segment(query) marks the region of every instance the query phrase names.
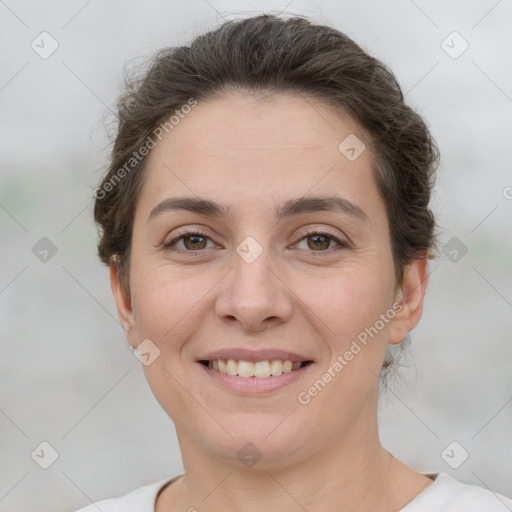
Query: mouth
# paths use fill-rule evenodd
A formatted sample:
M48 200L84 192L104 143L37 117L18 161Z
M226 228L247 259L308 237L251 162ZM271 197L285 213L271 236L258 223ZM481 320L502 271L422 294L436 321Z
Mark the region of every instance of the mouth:
M298 361L274 359L255 361L228 359L213 359L211 360L199 360L198 362L214 372L230 376L236 376L246 378L261 379L281 376L283 374L292 373L312 364L312 360L304 361Z

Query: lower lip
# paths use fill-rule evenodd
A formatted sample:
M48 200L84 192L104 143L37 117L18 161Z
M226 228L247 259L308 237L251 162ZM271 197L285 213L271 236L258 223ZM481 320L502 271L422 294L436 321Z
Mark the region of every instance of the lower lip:
M296 370L282 374L278 376L273 376L261 378L255 377L243 377L230 375L208 368L208 366L198 362L197 364L201 366L206 375L216 383L229 390L239 393L252 395L257 394L266 394L277 390L298 380L315 364L312 362Z

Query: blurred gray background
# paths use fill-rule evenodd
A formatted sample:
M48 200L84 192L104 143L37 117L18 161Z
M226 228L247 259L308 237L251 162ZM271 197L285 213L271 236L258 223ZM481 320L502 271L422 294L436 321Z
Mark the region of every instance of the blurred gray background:
M410 363L380 401L379 417L382 442L394 455L421 471L443 471L458 479L512 497L512 121L512 0L445 1L405 0L387 1L191 0L187 2L155 0L132 2L88 0L46 1L0 0L0 121L1 125L0 234L0 511L68 512L103 498L124 494L140 486L183 472L173 424L154 399L118 322L107 270L96 258L96 231L92 218L92 191L100 179L108 157L110 111L122 86L124 63L143 60L163 46L182 44L225 19L272 11L306 15L345 32L394 71L410 103L427 119L443 153L433 204L442 230L440 255L432 264L423 319L412 335Z

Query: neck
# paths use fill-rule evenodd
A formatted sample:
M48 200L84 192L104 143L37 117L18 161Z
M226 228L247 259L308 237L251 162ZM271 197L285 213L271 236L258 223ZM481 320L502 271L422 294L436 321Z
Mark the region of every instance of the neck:
M327 443L305 456L294 454L294 460L280 459L271 463L262 459L251 468L241 467L239 462L215 456L197 446L197 441L188 437L185 429L177 429L186 473L176 484L169 487L169 492L164 492L156 510L158 512L171 512L175 510L221 510L227 512L259 512L263 508L269 510L335 510L346 512L365 510L369 512L400 509L428 484L429 479L414 471L395 459L381 446L376 422L368 424L366 415L365 421L355 422L345 433L335 437L335 441Z

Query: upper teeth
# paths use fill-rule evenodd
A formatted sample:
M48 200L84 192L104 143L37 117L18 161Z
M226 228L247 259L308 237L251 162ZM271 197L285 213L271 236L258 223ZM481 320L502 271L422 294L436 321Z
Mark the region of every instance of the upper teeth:
M301 367L301 362L293 362L290 360L283 361L279 360L267 360L254 362L243 360L238 360L229 359L225 360L219 359L208 361L208 367L228 375L236 375L244 377L257 377L261 378L279 375L290 372Z

